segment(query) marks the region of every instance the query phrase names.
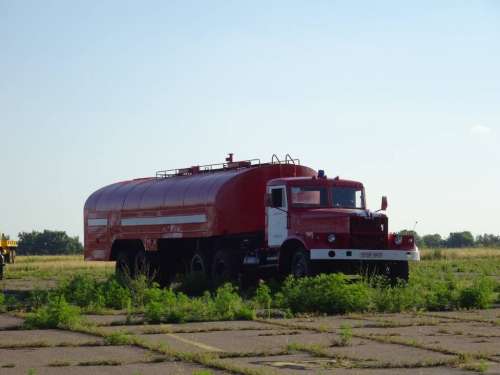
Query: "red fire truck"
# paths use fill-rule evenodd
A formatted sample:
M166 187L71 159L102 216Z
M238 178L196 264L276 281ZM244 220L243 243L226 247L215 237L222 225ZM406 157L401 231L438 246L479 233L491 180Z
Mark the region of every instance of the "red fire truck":
M387 207L387 199L383 196L381 208L374 212L367 209L365 202L365 191L362 183L339 178L327 178L321 169L317 172L287 155L284 161L273 155L271 162L263 163L257 160L234 161L230 153L225 163L156 172L156 176L119 182L99 189L87 199L84 209L84 227L85 259L93 261L115 260L117 272L129 272L133 275L142 270L153 270L167 283L175 274L200 272L215 281L234 280L240 276L262 270L282 275L290 274L300 277L320 272L380 272L394 279L408 279L408 261L419 260L419 251L412 236L388 233L388 217L383 213Z

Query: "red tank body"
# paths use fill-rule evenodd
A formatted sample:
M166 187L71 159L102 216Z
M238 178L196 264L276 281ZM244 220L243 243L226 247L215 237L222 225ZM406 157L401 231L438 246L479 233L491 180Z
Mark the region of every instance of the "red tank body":
M314 170L305 166L290 164L263 164L261 165L188 175L181 175L163 178L153 177L120 182L99 189L88 198L84 207L84 225L85 259L102 260L112 259L111 248L115 240L141 239L146 247L151 246L153 251L158 239L177 238L200 238L235 235L247 233L265 232L265 204L264 200L267 182L271 179L289 177L309 177L317 174Z

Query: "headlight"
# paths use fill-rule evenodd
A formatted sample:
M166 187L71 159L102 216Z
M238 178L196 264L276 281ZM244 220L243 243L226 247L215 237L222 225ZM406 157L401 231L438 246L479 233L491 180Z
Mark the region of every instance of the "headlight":
M328 234L327 240L330 244L331 243L335 242L336 238L335 234L330 234L329 236Z
M394 238L394 244L398 246L402 244L403 239L401 235L396 235Z

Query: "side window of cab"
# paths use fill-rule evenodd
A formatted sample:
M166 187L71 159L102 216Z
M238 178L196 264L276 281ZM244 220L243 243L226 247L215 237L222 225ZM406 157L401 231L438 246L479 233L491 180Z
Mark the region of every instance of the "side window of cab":
M271 203L272 207L284 207L284 189L282 188L273 188L271 191Z

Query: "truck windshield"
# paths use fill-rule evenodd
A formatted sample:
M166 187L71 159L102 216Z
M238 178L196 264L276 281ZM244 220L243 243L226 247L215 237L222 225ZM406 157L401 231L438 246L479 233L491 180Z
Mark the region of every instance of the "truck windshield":
M328 197L326 188L322 187L291 187L291 197L292 205L296 207L326 207L328 204Z
M332 187L332 193L333 207L346 208L357 208L364 209L364 204L363 193L361 189L346 187Z

